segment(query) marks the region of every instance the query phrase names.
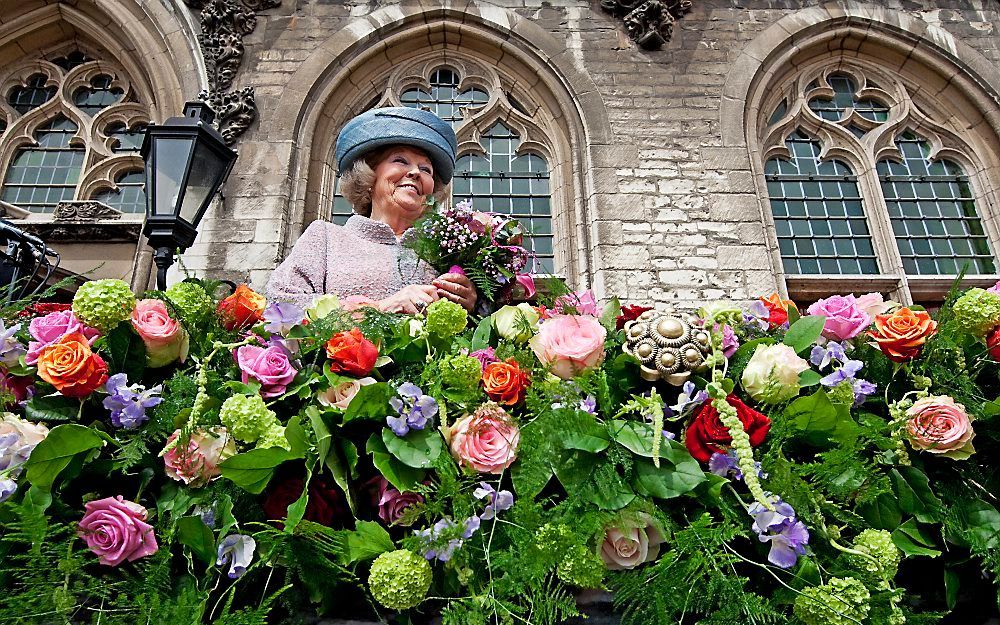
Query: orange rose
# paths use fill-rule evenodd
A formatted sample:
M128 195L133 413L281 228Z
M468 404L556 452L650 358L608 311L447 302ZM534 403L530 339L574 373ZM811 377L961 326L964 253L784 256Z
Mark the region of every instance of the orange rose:
M513 358L509 358L504 362L499 361L488 364L483 370L482 383L485 391L489 398L501 404L512 406L524 400L527 387L530 385L531 378L529 373L521 370L517 362Z
M914 311L908 308L904 307L891 314L882 314L876 315L873 330L869 330L868 336L875 340L881 350L890 360L900 363L908 361L916 357L919 353L926 340L935 334L937 329L937 324L926 311Z
M229 330L245 329L261 321L263 312L266 306L266 297L254 291L244 284L237 287L234 293L220 302L217 308L217 312L224 327Z
M797 309L796 305L790 300L782 300L779 293L775 292L766 298L760 297L759 299L764 305L768 313L767 321L770 327L773 328L780 326L789 320L788 310L793 309Z
M64 396L79 398L87 396L107 380L107 366L104 360L91 350L88 340L82 333L74 332L64 336L56 342L44 348L38 356L37 365L39 377L51 384Z

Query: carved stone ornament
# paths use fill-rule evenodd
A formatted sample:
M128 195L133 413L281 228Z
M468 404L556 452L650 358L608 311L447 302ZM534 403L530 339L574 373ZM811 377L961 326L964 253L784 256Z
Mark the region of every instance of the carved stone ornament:
M205 59L209 89L198 96L213 107L216 113L215 124L228 145L232 145L249 127L258 115L252 87L228 91L232 86L244 54L243 38L253 32L257 25L257 11L274 8L280 5L281 0L183 0L192 10L200 10L201 33L198 40Z
M708 332L700 326L694 318L687 319L651 310L643 313L635 320L625 324L626 343L622 347L623 351L640 361L640 375L647 381L663 380L674 386L681 386L689 378L691 373L703 368L711 347L711 338Z
M692 9L692 0L600 0L602 9L622 19L627 33L636 44L647 50L656 50L671 39L674 22Z
M105 220L119 220L122 216L121 211L97 201L89 200L85 201L65 201L58 204L55 209L54 218L55 222L75 222Z
M141 222L102 223L96 222L89 224L85 222L49 222L47 223L18 223L19 228L38 237L47 242L85 243L138 242L142 226Z

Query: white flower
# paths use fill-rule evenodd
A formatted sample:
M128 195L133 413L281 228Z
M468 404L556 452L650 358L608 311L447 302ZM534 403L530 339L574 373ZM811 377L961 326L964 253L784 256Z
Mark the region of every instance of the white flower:
M216 566L224 566L227 562L229 566L228 576L232 579L236 579L244 574L252 561L257 543L251 536L239 534L233 534L226 537L219 545Z
M758 345L742 374L742 385L749 395L758 401L773 404L789 400L796 396L800 389L798 379L801 372L810 368L808 362L798 356L793 348L786 345Z

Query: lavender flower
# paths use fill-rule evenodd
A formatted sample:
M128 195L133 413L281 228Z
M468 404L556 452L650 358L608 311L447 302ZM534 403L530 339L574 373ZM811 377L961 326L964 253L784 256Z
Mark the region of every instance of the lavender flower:
M487 507L485 511L479 516L483 520L490 520L494 518L498 512L505 511L511 508L514 504L514 496L512 492L507 490L502 490L498 491L490 484L486 482L480 482L480 487L475 490L473 494L478 499L489 499Z
M5 367L10 368L17 366L21 357L27 353L26 347L16 339L15 335L21 328L21 324L16 324L9 328L6 328L4 320L0 320L0 361Z
M588 395L587 397L581 400L578 407L582 411L592 415L596 416L597 412L597 404L596 397L592 395Z
M389 400L390 405L396 410L399 416L395 417L388 416L386 420L388 425L397 436L406 436L411 429L418 430L424 429L428 423L438 412L438 404L433 397L423 394L420 388L409 382L401 384L397 391L399 397L394 397Z
M731 358L736 352L740 345L740 343L733 328L727 324L723 324L721 327L722 337L721 346L723 354L726 358Z
M254 538L248 535L232 534L223 539L218 548L216 565L220 567L229 564L228 578L235 579L243 575L253 560L256 544Z
M7 478L2 478L0 481L0 503L2 503L15 493L17 489L17 484L13 479Z
M850 382L854 393L853 406L860 406L870 396L877 391L877 386L870 382L856 377L864 365L862 361L847 358L845 346L836 342L831 342L824 346L814 346L810 354L810 362L815 365L821 370L832 364L836 367L831 373L821 378L820 383L827 387L833 387L845 382Z
M673 415L678 417L684 416L686 412L691 411L698 407L708 399L708 393L704 390L696 390L694 382L686 381L682 387L682 391L677 398L677 403L669 407Z
M442 519L429 528L414 531L415 535L423 539L425 544L421 555L430 561L435 559L444 562L449 561L455 552L463 543L462 539L456 538L448 540L443 547L439 544L442 540L442 535L455 527L455 523L449 519Z
M725 454L717 452L713 453L709 461L709 470L714 474L737 480L742 480L744 476L738 465L738 458L734 450L730 450ZM767 474L762 471L760 462L755 462L755 470L759 479L766 479Z
M126 429L136 429L148 420L146 410L157 405L162 402L162 398L158 396L162 389L161 384L146 390L139 384L128 385L125 372L111 376L105 383L105 390L109 395L103 401L104 407L110 411L110 420L114 426Z
M463 526L462 539L469 539L480 529L481 523L481 516L472 516L463 521Z
M791 568L796 563L798 556L805 554L805 546L809 540L808 530L804 524L796 519L794 509L778 497L771 495L769 499L774 507L774 511L769 510L759 502L754 502L747 511L754 517L753 528L758 535L759 542L771 542L768 559L771 563L782 568Z
M292 327L301 323L306 316L304 310L300 307L292 303L282 302L275 302L266 307L262 315L264 320L269 323L264 327L269 331L276 334L285 335Z

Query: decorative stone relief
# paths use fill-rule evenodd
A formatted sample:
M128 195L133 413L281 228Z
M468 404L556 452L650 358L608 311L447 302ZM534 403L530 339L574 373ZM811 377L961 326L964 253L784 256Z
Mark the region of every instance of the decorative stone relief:
M122 212L99 201L68 201L61 202L56 206L54 220L58 222L70 221L74 222L104 220L119 220L122 216Z
M674 22L692 9L692 0L600 0L602 9L622 19L627 33L636 44L645 49L656 50L671 39Z
M280 5L281 0L184 0L192 10L200 10L201 33L198 38L205 59L209 88L198 96L210 104L217 113L215 124L228 145L232 145L249 127L257 117L257 111L253 87L230 90L244 55L243 38L255 30L257 23L257 11L274 8Z

